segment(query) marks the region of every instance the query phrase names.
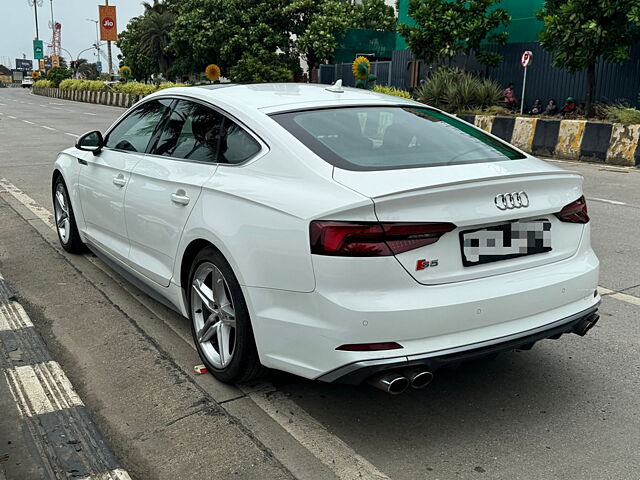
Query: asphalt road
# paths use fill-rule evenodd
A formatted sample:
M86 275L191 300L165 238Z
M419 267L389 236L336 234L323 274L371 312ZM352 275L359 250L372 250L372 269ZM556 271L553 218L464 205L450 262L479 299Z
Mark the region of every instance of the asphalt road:
M429 388L393 397L366 386L327 385L277 373L254 385L231 387L220 384L208 375L196 376L191 369L199 361L191 343L188 323L135 289L91 255L75 257L63 253L41 207L50 210L50 169L58 151L72 144L75 135L94 129L105 129L124 110L35 96L22 89L0 89L0 180L13 191L0 194L0 272L7 279L132 478L338 478L447 479L452 478L531 479L640 478L640 326L640 170L561 162L564 167L582 173L592 219L592 242L601 262L602 307L600 323L584 338L573 335L538 343L532 351L511 353L439 373Z

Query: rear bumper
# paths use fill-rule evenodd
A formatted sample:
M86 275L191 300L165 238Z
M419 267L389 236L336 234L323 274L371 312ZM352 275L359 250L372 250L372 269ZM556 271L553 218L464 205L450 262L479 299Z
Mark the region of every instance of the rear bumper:
M576 333L583 335L596 323L599 317L597 312L600 302L590 308L542 327L532 329L518 334L469 345L423 354L389 358L382 360L372 360L356 362L341 367L321 376L316 380L352 384L359 384L374 374L383 371L399 369L409 367L420 367L431 372L443 367L454 366L469 360L473 360L517 349L528 350L538 341L546 339L557 339L565 333Z

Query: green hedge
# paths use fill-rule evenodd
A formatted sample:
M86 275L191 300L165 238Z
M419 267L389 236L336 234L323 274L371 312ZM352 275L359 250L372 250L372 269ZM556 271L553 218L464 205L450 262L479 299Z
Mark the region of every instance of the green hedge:
M50 80L42 79L35 82L34 81L33 87L40 88L50 88L52 87L52 83Z
M59 88L63 90L107 92L108 91L143 96L148 95L162 89L176 87L186 86L186 84L178 84L171 82L166 82L157 86L153 84L146 84L135 82L131 82L111 84L106 84L105 82L96 80L95 81L87 80L66 79L60 82Z

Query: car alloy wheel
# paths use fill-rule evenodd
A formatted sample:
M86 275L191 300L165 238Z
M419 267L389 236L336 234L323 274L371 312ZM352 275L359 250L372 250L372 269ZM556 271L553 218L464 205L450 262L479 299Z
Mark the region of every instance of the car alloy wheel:
M218 369L223 369L229 365L235 353L236 341L236 319L233 301L226 278L217 266L209 262L204 262L198 266L193 277L191 288L191 307L196 339L200 346L201 351L211 365Z
M63 244L68 244L71 233L71 228L69 207L69 203L67 193L63 183L59 182L56 187L54 197L55 198L54 205L55 220L58 233Z

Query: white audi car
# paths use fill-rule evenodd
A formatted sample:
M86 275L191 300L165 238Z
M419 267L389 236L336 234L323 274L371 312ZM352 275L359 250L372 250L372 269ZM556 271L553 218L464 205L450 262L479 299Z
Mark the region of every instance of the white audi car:
M548 164L459 119L418 102L357 89L311 84L261 84L253 85L221 85L168 89L143 98L103 133L93 131L79 137L75 146L62 152L55 163L52 184L57 229L62 246L69 252L82 252L86 246L136 284L191 320L194 340L205 366L223 382L244 382L259 375L267 367L326 382L371 383L391 393L426 385L439 367L503 351L530 348L536 341L572 332L582 335L598 321L598 260L591 247L589 218L579 175Z

